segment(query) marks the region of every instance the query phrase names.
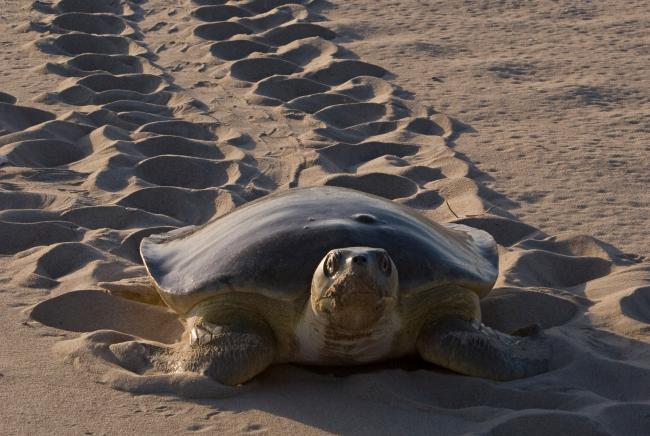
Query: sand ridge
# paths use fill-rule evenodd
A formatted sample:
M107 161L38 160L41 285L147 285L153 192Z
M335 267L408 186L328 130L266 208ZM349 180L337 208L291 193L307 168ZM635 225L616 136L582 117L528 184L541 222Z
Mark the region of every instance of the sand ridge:
M61 0L49 5L38 3L31 12L40 17L29 27L35 41L31 46L48 59L34 71L57 84L31 101L18 101L9 94L2 93L0 151L3 157L0 219L2 298L19 322L10 323L10 330L31 328L40 335L64 335L65 340L49 341L33 336L40 366L101 383L76 393L81 399L114 394L110 387L148 397L119 397L127 410L123 426L152 425L153 416L139 418L131 402L142 401L147 407L167 397L173 423L165 428L230 432L249 430L374 433L455 433L507 434L521 431L638 434L647 426L650 389L643 384L650 370L647 330L650 265L592 237L577 235L549 236L521 222L498 206L508 200L476 181L479 171L447 145L460 132L461 124L418 102L411 93L395 85L388 70L361 60L335 43L337 34L324 25L319 1L188 1L178 6L155 0L143 2ZM501 262L498 286L483 304L485 322L508 332L537 321L546 329L556 351L551 372L530 379L500 383L449 374L422 363L401 363L344 371L317 371L289 366L275 367L245 387L230 389L193 374L158 374L140 360L150 344L182 341L183 325L177 317L160 306L138 303L102 292L100 284L144 275L136 248L144 236L175 228L204 223L244 203L277 190L314 185L345 186L380 195L413 207L432 219L461 222L490 231L500 244ZM106 417L89 427L118 431L119 424ZM21 372L13 359L4 378L15 380ZM78 14L91 15L92 28L85 28ZM56 370L61 361L72 364Z

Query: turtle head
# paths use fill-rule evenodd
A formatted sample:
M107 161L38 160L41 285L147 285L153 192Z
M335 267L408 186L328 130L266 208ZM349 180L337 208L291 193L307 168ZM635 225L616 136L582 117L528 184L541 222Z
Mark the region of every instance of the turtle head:
M322 260L314 273L311 290L311 307L316 316L331 326L346 332L367 330L380 320L384 314L395 306L398 292L398 276L396 266L386 251L378 248L360 247L349 247L330 251Z

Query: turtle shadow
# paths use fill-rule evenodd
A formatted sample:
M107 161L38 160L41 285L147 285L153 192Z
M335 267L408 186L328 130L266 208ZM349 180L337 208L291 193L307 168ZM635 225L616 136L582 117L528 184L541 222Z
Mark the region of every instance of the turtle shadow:
M319 366L295 364L290 365L304 371L310 372L315 374L340 378L344 378L361 374L370 374L388 370L400 370L410 372L423 370L440 372L441 373L452 374L454 372L428 362L416 355L412 355L396 359L387 360L387 361L351 366Z

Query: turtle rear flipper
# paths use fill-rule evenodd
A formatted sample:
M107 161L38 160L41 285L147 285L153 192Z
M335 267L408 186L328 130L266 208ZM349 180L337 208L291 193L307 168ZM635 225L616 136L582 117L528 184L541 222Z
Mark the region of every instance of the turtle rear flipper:
M109 293L120 297L148 304L166 306L156 290L149 277L145 276L139 277L127 278L114 282L101 282L97 284Z
M417 339L417 348L422 358L430 362L462 374L504 381L527 377L548 371L551 353L550 343L538 326L518 331L517 337L498 332L478 322L449 317L439 321L424 328Z

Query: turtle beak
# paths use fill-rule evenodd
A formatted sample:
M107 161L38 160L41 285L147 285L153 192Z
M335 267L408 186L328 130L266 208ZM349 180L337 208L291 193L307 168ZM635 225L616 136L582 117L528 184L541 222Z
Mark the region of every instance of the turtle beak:
M329 323L341 330L350 331L358 331L367 330L377 323L386 311L387 307L390 307L394 305L395 298L391 296L386 296L381 293L374 290L359 290L358 286L351 290L328 292L319 299L316 304L316 309L323 314L329 319Z
M389 290L374 286L374 283L366 283L362 286L358 285L351 288L344 288L333 286L329 289L321 296L317 300L318 304L323 304L332 309L339 307L353 305L365 306L375 304L379 304L396 300L395 296L391 295Z

